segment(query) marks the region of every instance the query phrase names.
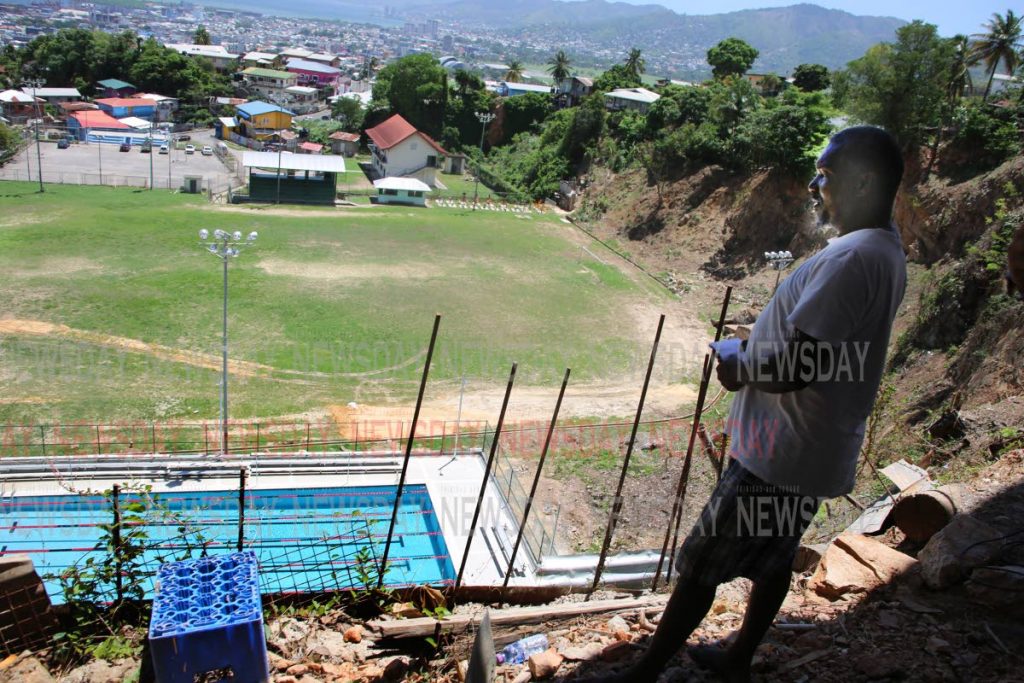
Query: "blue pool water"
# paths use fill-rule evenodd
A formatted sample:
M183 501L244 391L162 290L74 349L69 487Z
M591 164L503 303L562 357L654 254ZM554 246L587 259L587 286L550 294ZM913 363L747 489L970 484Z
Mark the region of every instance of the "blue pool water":
M260 567L261 586L263 593L314 592L363 586L368 576L376 586L376 562L383 554L397 487L373 487L249 490L244 503L243 549L256 552ZM113 520L111 500L101 495L61 495L6 498L0 501L0 555L19 553L30 555L54 602L64 602L57 576L71 566L83 567L89 557L97 563L110 556L106 547L99 547L106 526ZM236 551L239 531L239 499L237 491L144 494L123 492L119 503L125 517L122 533L145 532L143 560L146 572L153 575L161 562ZM455 573L430 496L424 485L405 486L389 556L385 585L438 584L454 581ZM152 578L145 578L147 597L153 597Z

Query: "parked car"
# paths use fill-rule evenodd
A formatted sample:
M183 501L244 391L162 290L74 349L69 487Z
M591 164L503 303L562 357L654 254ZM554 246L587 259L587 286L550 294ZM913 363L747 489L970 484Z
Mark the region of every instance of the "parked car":
M182 135L177 135L176 138L179 141L190 141L191 139L190 135L188 134L180 134Z
M67 138L61 138L57 143L57 149L65 149L69 148L70 144Z
M151 143L147 141L140 146L140 153L151 153Z
M120 152L130 152L131 146L129 143L125 142L126 143L121 143L119 149Z
M167 143L163 143L162 145L161 143L159 150L159 154L168 154L169 152L169 147Z
M194 154L196 147L192 144L187 144L185 147L185 153L190 155Z
M210 156L213 155L213 151L212 147L207 145L208 146L203 146L201 150L202 155L206 156Z

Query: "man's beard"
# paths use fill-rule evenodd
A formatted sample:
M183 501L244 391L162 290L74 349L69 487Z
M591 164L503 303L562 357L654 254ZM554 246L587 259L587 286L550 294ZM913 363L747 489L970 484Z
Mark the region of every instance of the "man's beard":
M816 200L812 200L811 209L815 218L815 223L813 227L813 232L817 235L826 239L838 236L839 231L833 223L831 214L820 199Z

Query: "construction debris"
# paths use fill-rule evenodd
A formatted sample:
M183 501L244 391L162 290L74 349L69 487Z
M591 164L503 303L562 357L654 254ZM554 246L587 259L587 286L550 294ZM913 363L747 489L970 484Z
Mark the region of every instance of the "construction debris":
M600 600L547 606L511 608L491 611L491 622L493 626L523 625L541 623L551 619L602 613L630 611L640 608L661 609L668 600L668 595L652 595L634 599ZM480 615L453 614L440 619L426 618L399 620L383 618L369 622L365 625L382 638L432 637L438 634L464 631L479 621Z
M865 593L893 580L913 567L917 563L913 558L866 536L854 534L844 534L835 539L823 556L814 574L808 583L808 587L819 595L834 600L851 593Z
M940 589L966 580L971 570L989 563L997 556L1002 547L1000 534L988 525L972 516L962 514L957 516L944 528L931 539L918 555L922 569L922 576L926 584L933 589Z

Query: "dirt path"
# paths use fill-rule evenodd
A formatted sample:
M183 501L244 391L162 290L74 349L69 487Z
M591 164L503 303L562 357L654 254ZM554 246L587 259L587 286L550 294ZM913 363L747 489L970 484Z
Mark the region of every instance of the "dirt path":
M0 334L28 336L59 337L147 354L161 359L214 370L221 367L221 359L216 355L178 349L139 340L72 328L63 325L34 320L0 319ZM229 372L236 375L249 377L269 375L274 369L270 366L252 362L228 359Z

